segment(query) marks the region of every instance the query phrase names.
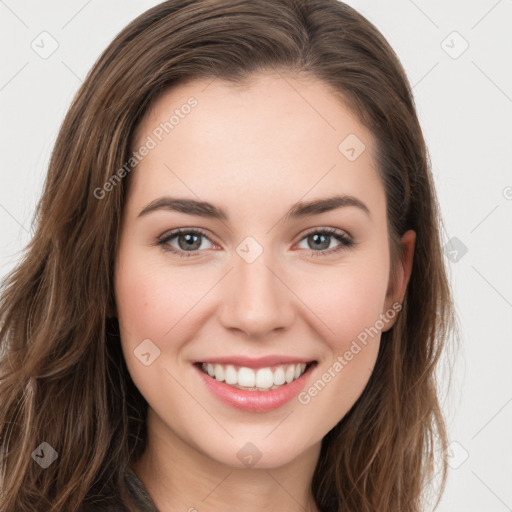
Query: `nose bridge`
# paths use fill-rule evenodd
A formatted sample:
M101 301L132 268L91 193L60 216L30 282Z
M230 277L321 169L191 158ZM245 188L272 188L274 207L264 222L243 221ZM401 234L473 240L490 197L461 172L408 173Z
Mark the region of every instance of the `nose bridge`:
M253 240L247 240L238 245L237 254L233 255L234 268L230 275L230 284L227 295L224 300L221 321L226 328L236 328L245 332L252 337L260 337L273 330L287 327L293 319L293 307L291 301L292 294L275 274L279 275L279 271L270 251L257 246Z

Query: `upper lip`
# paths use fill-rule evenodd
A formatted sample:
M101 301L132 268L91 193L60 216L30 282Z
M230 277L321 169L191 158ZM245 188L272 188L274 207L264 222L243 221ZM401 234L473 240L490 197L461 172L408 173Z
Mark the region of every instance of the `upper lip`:
M269 355L258 358L252 358L245 356L232 356L220 357L206 358L200 361L196 361L196 363L202 363L221 364L226 365L230 364L236 366L254 368L270 367L281 364L302 363L309 363L315 360L304 358L300 358L295 356L275 355Z

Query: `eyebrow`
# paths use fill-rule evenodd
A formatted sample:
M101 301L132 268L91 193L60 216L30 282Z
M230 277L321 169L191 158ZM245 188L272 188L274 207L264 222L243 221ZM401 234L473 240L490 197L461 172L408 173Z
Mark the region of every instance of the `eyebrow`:
M208 202L185 198L181 198L167 196L156 199L142 209L138 216L141 217L155 211L162 210L174 211L191 215L228 221L229 217L223 209ZM371 214L369 208L360 200L354 196L346 195L337 195L329 197L310 201L311 202L299 202L293 205L284 216L285 220L302 218L317 215L343 207L356 207L363 211L371 218Z

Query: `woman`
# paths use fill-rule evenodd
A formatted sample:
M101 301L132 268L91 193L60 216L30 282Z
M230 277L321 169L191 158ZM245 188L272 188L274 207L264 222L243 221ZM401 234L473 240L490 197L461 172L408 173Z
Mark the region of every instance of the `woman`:
M332 0L169 0L144 13L121 32L98 60L78 93L60 129L37 214L37 230L22 261L3 284L1 310L0 419L3 511L170 510L417 511L424 507L427 482L438 474L441 478L440 496L446 480L446 462L435 463L448 442L435 384L435 368L455 321L440 245L440 219L428 157L407 77L393 50L373 25L345 4Z

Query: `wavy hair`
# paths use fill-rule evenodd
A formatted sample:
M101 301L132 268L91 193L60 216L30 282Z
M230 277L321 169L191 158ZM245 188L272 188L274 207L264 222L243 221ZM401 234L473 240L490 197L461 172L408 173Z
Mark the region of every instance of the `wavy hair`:
M117 181L103 198L99 192L130 158L136 129L145 113L161 94L177 84L198 78L219 78L238 85L249 82L254 73L271 71L322 80L373 134L376 142L376 165L386 193L392 273L403 258L399 237L409 228L417 232L413 267L402 310L392 328L383 334L376 364L366 388L351 409L323 439L311 487L319 510L416 512L424 507L426 485L435 475L441 476L439 498L445 489L447 463L441 456L448 443L436 379L438 361L457 324L440 241L442 221L436 197L429 156L417 115L410 84L396 54L376 27L354 9L336 0L168 0L146 11L121 31L97 60L76 95L63 121L52 153L43 190L34 218L34 234L19 262L2 283L0 305L0 509L4 512L83 511L89 506L119 502L131 508L124 481L125 470L145 449L147 404L130 377L121 351L113 288L114 266L121 216L131 174ZM43 441L58 453L58 460L43 470L30 456Z

